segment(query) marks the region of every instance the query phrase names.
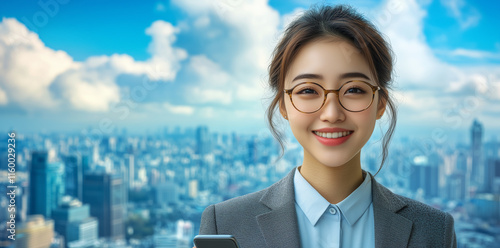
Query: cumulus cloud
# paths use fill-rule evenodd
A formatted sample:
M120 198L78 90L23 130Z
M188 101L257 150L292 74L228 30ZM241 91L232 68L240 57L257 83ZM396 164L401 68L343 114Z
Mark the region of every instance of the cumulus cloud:
M203 33L215 32L219 35L210 35L204 52L209 54L214 50L218 53L208 57L215 64L231 75L231 87L225 87L225 90L231 90L233 95L244 96L237 99L243 101L257 101L266 93L262 82L265 81L267 67L269 63L272 50L274 45L277 41L282 21L278 12L268 5L268 0L253 0L249 1L235 0L220 0L216 1L204 0L200 1L194 0L185 1L174 0L173 3L181 8L194 20L191 25L195 27L203 26ZM242 88L252 89L246 98ZM255 95L255 91L260 92Z
M191 101L195 103L215 103L222 104L226 105L231 103L232 101L232 92L230 91L214 89L210 89L199 87L195 87L190 91L191 97Z
M75 61L65 51L56 51L46 46L35 33L28 30L25 26L15 19L11 18L4 18L0 24L0 85L2 89L0 93L0 99L4 105L11 102L26 109L53 108L69 106L76 109L88 111L108 111L110 104L120 101L120 91L116 83L116 77L121 74L144 75L150 80L172 81L180 68L180 61L187 57L186 51L172 46L176 39L175 35L178 31L173 25L164 21L156 21L146 30L146 34L152 37L148 50L152 57L145 61L137 61L127 54L114 54L110 56L93 56L82 62Z
M394 94L399 106L400 120L404 126L425 119L428 125L441 125L446 118L444 113L461 109L460 100L473 95L483 103L490 101L495 98L491 96L487 97L482 93L477 96L476 92L495 92L495 87L491 80L486 80L484 72L479 72L474 68L468 69L447 63L439 59L429 45L423 32L424 28L423 21L427 14L423 4L414 0L397 1L389 0L384 2L380 7L372 11L369 19L373 20L383 34L387 36L391 44L396 58L395 69L395 78L396 90ZM454 50L456 56L480 57L489 56L489 54L461 49ZM476 113L480 113L489 104L481 104L475 107ZM459 0L454 2L459 5ZM489 70L490 75L493 70Z
M63 51L55 51L46 47L36 34L30 31L22 24L15 19L9 18L3 18L0 24L0 84L8 98L4 97L4 101L14 102L25 108L51 107L55 106L57 102L52 97L48 87L58 75L75 66L73 59Z
M261 99L266 97L267 68L274 45L278 42L283 28L304 9L297 8L288 14L281 15L264 0L173 0L172 3L184 11L188 17L176 26L164 21L156 21L144 32L153 38L147 49L151 57L141 62L126 54L115 54L108 56L92 56L83 61L76 61L64 51L56 51L45 46L38 36L14 19L4 18L0 25L0 104L18 104L26 109L66 107L87 111L109 111L110 107L122 100L123 88L117 84L117 77L124 74L147 78L152 81L169 81L167 102L140 103L134 116L145 118L152 113L165 111L183 118L200 118L223 119L228 116L237 117L235 121L263 118L264 112L261 106ZM479 95L482 103L476 107L477 112L498 112L491 103L500 100L500 68L496 66L481 70L464 66L458 66L442 61L430 47L425 36L423 21L427 14L425 4L415 0L386 0L378 7L366 11L368 19L374 21L391 43L396 57L395 73L396 98L399 103L402 124L421 123L424 118L430 126L440 122L443 112L457 108L457 98ZM447 4L453 16L462 20L465 28L477 25L460 0ZM471 58L492 58L496 54L458 48L448 53L452 56ZM195 55L188 56L188 51L174 46L176 39L181 34L197 45ZM160 2L155 6L157 11L165 11L165 5Z
M440 54L442 54L449 57L459 57L477 59L496 59L500 58L500 53L496 53L487 51L476 50L470 49L459 48L449 51L436 51Z
M184 105L173 105L169 103L163 103L163 107L168 111L171 113L176 114L188 115L192 115L194 112L194 108L190 106Z
M211 60L204 55L197 55L191 57L188 65L188 70L197 76L197 82L205 87L224 86L228 84L231 79L229 73L223 70L220 65Z
M456 19L462 29L467 29L475 26L480 22L481 16L477 10L471 6L467 6L467 3L463 0L441 0L441 4L447 8L450 15Z
M3 105L7 104L8 100L8 98L6 92L0 88L0 105Z

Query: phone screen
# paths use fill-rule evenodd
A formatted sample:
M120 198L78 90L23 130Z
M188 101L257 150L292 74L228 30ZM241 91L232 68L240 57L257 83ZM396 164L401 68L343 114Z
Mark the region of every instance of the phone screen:
M238 244L234 236L230 235L197 235L194 239L194 243L196 247L197 248L239 248Z

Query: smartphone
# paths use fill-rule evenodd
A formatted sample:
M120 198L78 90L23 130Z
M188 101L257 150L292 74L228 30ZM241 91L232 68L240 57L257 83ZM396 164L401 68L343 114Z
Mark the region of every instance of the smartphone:
M239 248L238 242L237 241L234 236L230 235L197 235L194 239L194 243L196 247L197 248Z

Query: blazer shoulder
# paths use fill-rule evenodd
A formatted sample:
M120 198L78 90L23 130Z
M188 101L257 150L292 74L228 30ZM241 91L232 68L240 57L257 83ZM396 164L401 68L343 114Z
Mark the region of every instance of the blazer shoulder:
M413 216L416 218L436 218L442 220L446 218L451 216L450 214L446 212L426 204L421 202L404 196L398 195L396 196L401 200L406 203L406 207L401 210L401 213L408 213L408 215Z
M399 213L405 216L413 221L414 218L419 219L427 217L434 218L444 218L447 216L451 217L450 214L438 209L416 200L394 193L389 189L375 181L376 192L374 192L379 200L378 202L383 204L386 203L391 206L388 206L391 210Z
M247 225L252 222L256 215L263 211L261 204L258 204L260 198L265 193L265 189L260 191L237 197L218 203L206 207L202 214L200 226L200 234L233 234L237 231L233 229L243 229L243 227L237 227L241 224ZM236 219L239 221L234 221Z
M286 202L294 200L294 192L293 185L294 169L288 175L273 184L262 190L237 197L215 204L216 210L232 211L236 211L240 212L245 209L252 212L272 209L281 205Z
M246 210L244 209L254 208L259 202L263 195L267 192L268 188L262 190L244 195L229 199L219 203L215 204L214 206L217 212L223 211L224 213L236 211L240 212Z
M373 189L374 208L386 210L378 213L384 213L383 217L378 220L382 222L387 221L388 216L392 216L388 212L394 213L412 222L411 223L409 246L414 247L456 247L456 238L454 230L454 221L452 216L448 213L413 199L393 193L392 191L375 181L372 185Z
M448 247L457 247L456 240L456 235L454 229L454 220L451 214L413 199L395 194L400 200L406 203L406 206L397 213L414 222L413 223L412 240L417 242L418 246L427 246L429 243L431 246Z

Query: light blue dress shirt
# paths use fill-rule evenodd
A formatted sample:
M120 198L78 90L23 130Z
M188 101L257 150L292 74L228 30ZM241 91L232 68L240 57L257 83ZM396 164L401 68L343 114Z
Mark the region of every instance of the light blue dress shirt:
M346 198L337 204L331 204L314 189L303 177L297 168L294 176L295 204L297 215L300 234L301 248L375 248L374 217L372 199L372 186L371 177L366 175L362 184Z

